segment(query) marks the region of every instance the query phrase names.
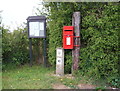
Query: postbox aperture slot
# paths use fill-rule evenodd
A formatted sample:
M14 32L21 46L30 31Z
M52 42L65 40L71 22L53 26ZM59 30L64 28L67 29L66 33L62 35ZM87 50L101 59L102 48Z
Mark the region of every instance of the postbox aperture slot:
M72 30L63 30L66 31L74 31Z

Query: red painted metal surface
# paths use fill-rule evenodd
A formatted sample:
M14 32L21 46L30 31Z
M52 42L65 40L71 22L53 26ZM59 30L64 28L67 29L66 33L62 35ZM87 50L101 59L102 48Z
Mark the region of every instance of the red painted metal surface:
M74 36L74 40L76 38L80 38L80 36ZM80 45L75 45L74 43L74 47L80 47Z
M63 29L63 48L66 49L73 49L74 45L74 27L72 26L64 26Z

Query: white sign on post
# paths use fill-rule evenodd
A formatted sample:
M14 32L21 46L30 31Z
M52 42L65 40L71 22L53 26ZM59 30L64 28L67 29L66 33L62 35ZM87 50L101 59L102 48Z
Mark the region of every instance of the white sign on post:
M40 27L40 36L44 36L44 22L41 22L39 23Z
M30 22L29 24L30 32L30 36L39 36L39 22Z
M66 45L70 45L70 37L67 37L66 40Z
M35 37L44 36L44 22L31 22L29 24L30 34L31 38L33 35Z
M40 24L39 23L40 27L40 30L44 30L44 22L39 22Z
M56 51L56 75L63 76L64 74L64 49L62 48L57 48Z
M57 55L58 57L62 57L62 50L58 49L57 50Z
M28 27L27 25L28 29L28 37L31 38L46 38L46 17L44 16L29 16L27 19L27 23Z

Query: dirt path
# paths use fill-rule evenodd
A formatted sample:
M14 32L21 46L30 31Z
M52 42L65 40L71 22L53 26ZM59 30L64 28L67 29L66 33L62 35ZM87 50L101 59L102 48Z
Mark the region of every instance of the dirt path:
M53 89L70 89L70 88L66 86L61 83L56 83L58 84L53 84Z
M77 85L74 86L78 88L75 89L95 89L100 86L95 85L87 84L86 84L81 83ZM53 89L74 89L72 88L71 88L65 85L60 82L52 85ZM65 77L66 78L73 79L74 81L75 77L73 76L71 75L73 74L68 74L64 75L63 79ZM50 74L53 76L60 78L63 78L54 74ZM105 88L108 89L112 89L114 88L108 87Z
M77 85L78 89L96 89L97 86L88 84L81 84ZM63 83L56 83L58 84L53 84L53 89L73 89L69 87L66 87L68 86L61 84ZM108 87L105 89L112 89L114 88Z
M81 84L77 85L80 89L94 89L98 86L87 84Z
M79 84L75 86L78 87L80 89L94 89L98 86L86 84ZM53 89L73 89L61 83L56 83L58 84L54 84L52 85ZM73 77L72 74L67 74L63 77L71 79L75 79L74 75ZM60 77L54 74L51 75L53 76Z
M80 84L76 86L80 89L95 89L97 86L86 84ZM53 84L53 89L71 89L71 88L66 86L61 83L56 83L58 84Z

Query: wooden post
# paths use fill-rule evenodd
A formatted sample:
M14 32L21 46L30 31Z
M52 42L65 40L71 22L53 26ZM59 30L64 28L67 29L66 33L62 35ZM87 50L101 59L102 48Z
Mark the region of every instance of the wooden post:
M72 51L72 58L73 62L72 67L72 72L73 74L76 69L77 71L79 66L79 62L80 48L80 12L74 12L72 18L72 26L74 26L74 37L75 35L74 40L74 45L75 45L73 50Z
M30 65L32 68L32 60L33 62L32 55L32 38L29 38L29 47L30 53L29 51L30 55Z
M43 50L44 54L44 67L47 67L47 63L46 56L46 38L44 38L44 46Z

